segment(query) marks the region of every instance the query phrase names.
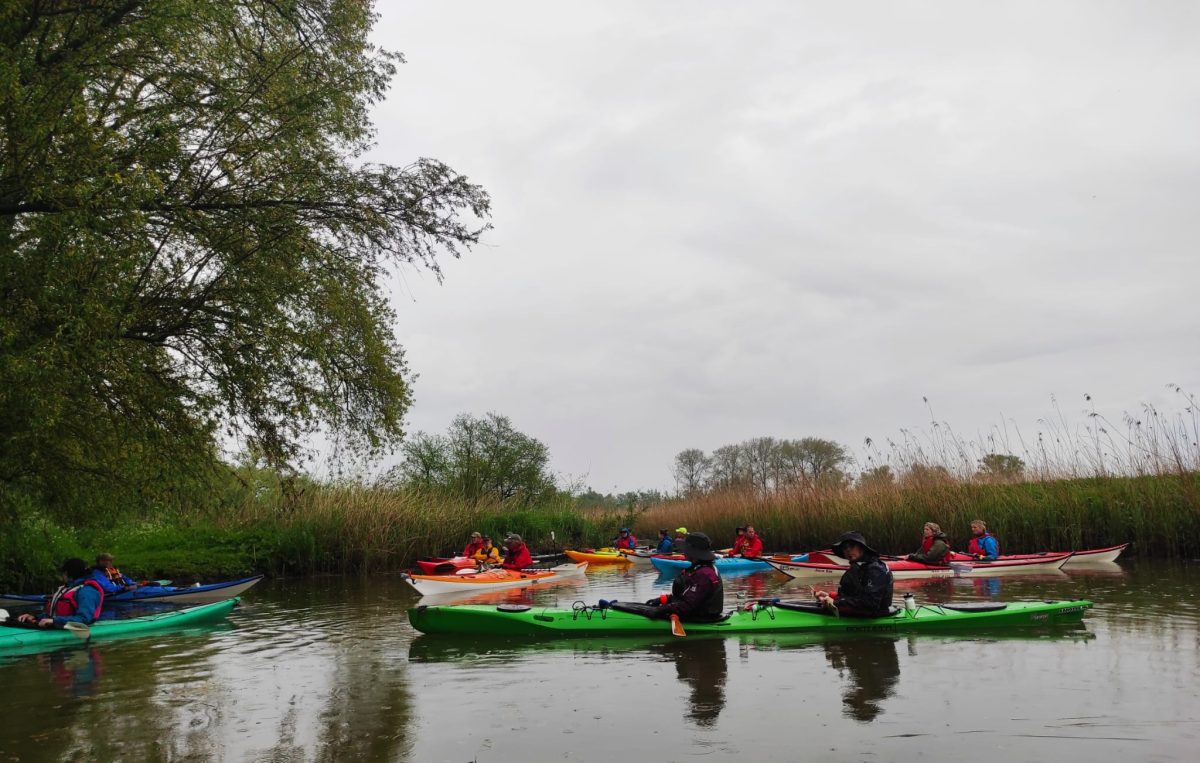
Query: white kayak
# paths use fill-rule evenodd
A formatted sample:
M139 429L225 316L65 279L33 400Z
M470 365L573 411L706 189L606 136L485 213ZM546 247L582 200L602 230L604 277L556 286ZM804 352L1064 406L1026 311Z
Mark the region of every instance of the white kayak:
M588 566L587 562L563 564L549 569L529 569L514 571L496 568L480 572L461 571L466 574L444 575L404 575L403 579L415 588L422 596L463 591L484 591L526 587L558 580L575 579L583 577Z

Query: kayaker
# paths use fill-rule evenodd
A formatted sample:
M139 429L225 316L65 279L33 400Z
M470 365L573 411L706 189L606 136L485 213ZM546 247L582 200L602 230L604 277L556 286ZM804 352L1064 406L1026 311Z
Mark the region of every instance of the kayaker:
M673 553L673 543L668 530L664 528L659 530L659 539L656 548L656 553L663 554L669 554Z
M936 564L943 565L948 564L950 551L948 541L946 536L938 524L931 522L926 522L923 528L923 539L920 551L907 555L907 560L921 562L927 564Z
M673 583L671 594L646 602L655 609L649 614L653 617L667 619L674 613L684 622L704 622L721 618L724 604L723 587L720 577L713 564L716 558L711 541L705 533L695 532L687 535L684 540L682 553L691 562L691 566L679 574Z
M100 553L96 558L96 563L92 570L92 576L101 587L105 594L111 595L127 591L136 590L139 586L138 582L124 575L113 564L113 557L111 553Z
M630 528L621 528L619 531L619 536L613 540L613 546L618 549L633 550L637 548L637 542L636 538L631 532Z
M735 544L732 555L747 558L758 558L763 553L763 540L757 535L753 526L745 526L744 533Z
M999 556L999 547L998 540L988 531L984 521L977 519L970 523L972 537L968 545L968 553L976 559L987 561L995 561Z
M505 569L512 570L520 570L533 565L532 556L520 535L510 533L505 540L507 554L501 566Z
M688 531L686 527L680 527L675 529L675 536L672 545L672 549L671 553L682 554L686 537L688 535Z
M499 550L494 544L491 538L487 536L483 536L480 548L470 557L477 562L488 565L501 565L502 559Z
M472 558L476 552L482 548L483 544L483 538L480 532L475 531L471 535L468 543L465 547L461 555L465 557Z
M729 551L730 555L740 555L743 546L745 542L745 532L746 528L743 526L739 526L735 528L735 539L730 550Z
M42 628L63 628L67 622L76 622L89 625L99 617L104 599L104 590L92 575L87 563L81 559L72 558L66 560L61 567L64 583L47 601L43 616L39 618L31 614L22 614L17 618L17 622Z
M861 533L853 531L844 534L832 547L835 554L848 560L850 565L840 580L837 593L833 595L820 590L814 593L821 604L837 610L839 615L851 617L879 617L887 614L892 604L893 584L893 573L881 560L878 553L868 545Z

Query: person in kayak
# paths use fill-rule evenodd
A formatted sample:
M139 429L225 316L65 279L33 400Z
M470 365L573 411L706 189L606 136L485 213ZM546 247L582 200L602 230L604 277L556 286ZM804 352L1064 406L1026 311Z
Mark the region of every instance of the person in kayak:
M92 576L108 596L126 591L136 590L139 586L138 582L124 575L113 564L113 557L111 553L104 552L97 556L95 565L92 569Z
M943 565L948 564L950 551L948 541L946 536L938 524L931 522L926 522L923 528L923 539L920 551L907 555L907 560L931 564Z
M968 553L976 559L987 561L995 561L999 556L999 547L998 540L988 531L985 522L976 518L970 525L972 537L968 545Z
M711 541L705 533L695 532L687 535L684 540L682 552L692 565L679 574L673 583L671 593L646 602L653 609L648 614L653 617L665 619L675 614L684 622L710 622L721 618L724 601L722 580L714 566L716 558Z
M65 561L61 567L64 583L47 601L43 616L39 618L31 614L21 614L16 621L26 625L35 625L39 628L64 628L67 622L77 622L88 626L99 617L104 602L104 590L94 578L86 562L77 558L72 558Z
M745 526L744 533L735 544L731 555L747 558L758 558L763 553L763 543L761 538L757 535L753 526Z
M659 539L656 548L656 553L663 554L669 554L673 553L673 543L668 530L664 528L659 530Z
M672 545L672 549L671 553L682 554L685 544L686 536L688 535L688 531L686 527L680 527L675 529L675 536Z
M480 550L483 546L483 538L480 532L473 532L470 537L468 544L465 546L461 556L472 558L476 552Z
M501 566L505 569L514 571L521 570L532 565L533 560L529 550L519 535L511 533L505 539L507 554Z
M851 617L879 617L887 615L892 605L893 585L893 574L879 557L879 553L870 547L861 533L853 531L844 534L832 547L835 554L849 560L850 566L840 580L837 593L833 594L822 591L814 592L818 602L844 616Z
M492 540L489 536L483 536L480 548L470 557L479 563L494 566L502 564L502 559L499 550L494 544Z
M634 550L637 546L637 542L636 538L631 532L630 528L621 528L619 532L619 536L612 540L614 548L628 550Z
M745 542L745 532L746 528L743 526L739 526L735 528L735 539L729 551L729 555L740 555L742 547Z

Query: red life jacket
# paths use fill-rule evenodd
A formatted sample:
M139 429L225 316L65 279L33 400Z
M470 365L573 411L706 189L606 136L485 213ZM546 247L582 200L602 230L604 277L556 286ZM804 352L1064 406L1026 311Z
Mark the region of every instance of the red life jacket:
M750 558L757 558L762 554L763 548L763 541L756 535L753 539L746 537L741 549L741 553L743 557Z
M522 543L515 548L509 550L508 555L502 566L504 569L515 570L520 570L533 564L533 559L526 545Z
M50 617L66 617L74 615L78 612L77 592L84 586L90 586L96 589L100 594L100 599L92 616L93 621L99 617L103 604L104 592L99 583L92 578L88 578L81 583L73 586L67 585L60 587L48 601L45 607L45 616Z
M986 556L987 553L980 543L980 539L988 537L995 538L990 532L986 532L982 535L977 537L972 537L968 545L968 553L975 555ZM999 556L999 544L997 540L996 544L997 548L997 556Z
M921 553L928 554L932 546L935 537L931 535L931 536L923 538L921 546Z

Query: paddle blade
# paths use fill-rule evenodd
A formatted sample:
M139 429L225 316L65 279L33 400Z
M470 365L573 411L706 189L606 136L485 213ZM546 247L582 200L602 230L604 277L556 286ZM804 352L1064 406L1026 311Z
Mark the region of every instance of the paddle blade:
M677 614L673 614L670 616L672 636L680 637L684 637L687 635Z
M64 624L64 630L81 639L86 640L90 637L90 626L77 622L68 622Z

